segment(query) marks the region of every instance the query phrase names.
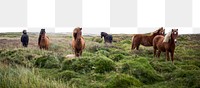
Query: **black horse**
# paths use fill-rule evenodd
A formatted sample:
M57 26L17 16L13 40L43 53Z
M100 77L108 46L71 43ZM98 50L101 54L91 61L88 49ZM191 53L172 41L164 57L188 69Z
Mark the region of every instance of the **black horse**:
M101 38L104 37L105 44L106 43L112 43L113 38L112 35L110 35L105 32L101 32Z
M23 35L21 37L21 41L23 46L26 47L28 46L29 41L29 37L26 30L23 30Z

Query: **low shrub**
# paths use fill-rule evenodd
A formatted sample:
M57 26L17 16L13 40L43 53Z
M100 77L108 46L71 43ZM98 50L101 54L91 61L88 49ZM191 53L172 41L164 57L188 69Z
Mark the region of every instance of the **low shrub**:
M93 68L93 58L83 57L74 59L71 60L67 60L63 61L62 65L61 70L72 70L76 72L82 73L86 73L90 72Z
M150 84L160 81L164 80L163 79L163 77L157 74L155 70L153 68L149 63L147 59L148 58L136 58L138 59L131 60L127 60L123 62L124 64L122 66L122 73L130 74L131 75L135 77L141 81L142 82L146 84Z
M126 57L122 54L113 54L115 55L110 55L109 58L110 58L114 61L118 61L124 59Z
M54 56L48 55L49 56L44 56L37 58L34 64L36 67L43 68L56 68L60 67L59 63L60 63L58 59Z
M92 41L100 43L104 42L103 41L103 39L99 37L94 37L93 36Z
M95 72L99 73L103 73L108 72L115 70L115 63L110 59L106 57L101 56L99 57L96 59L95 58L94 64Z
M77 73L73 71L66 70L62 72L61 72L57 74L56 74L55 78L58 80L68 81L72 79L72 78L76 78L78 74Z
M166 62L161 62L155 61L151 63L152 67L157 71L161 73L164 73L169 72L167 73L172 72L176 69L176 66L171 63L171 61L169 62L170 61Z
M133 77L125 74L118 74L114 76L107 84L106 88L127 88L131 86L133 86L137 87L142 86L142 83L140 81Z

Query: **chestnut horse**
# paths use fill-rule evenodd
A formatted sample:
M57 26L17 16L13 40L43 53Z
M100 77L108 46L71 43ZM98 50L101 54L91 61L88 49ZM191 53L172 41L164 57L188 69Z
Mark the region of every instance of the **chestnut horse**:
M46 32L43 30L45 29L41 30L39 38L38 46L39 44L40 49L43 49L48 50L49 46L49 38L50 37L46 36Z
M82 54L82 52L85 47L85 42L83 37L82 36L82 28L78 27L73 30L73 34L72 47L74 50L76 58L77 57L81 56Z
M171 53L171 59L173 64L174 55L175 45L176 39L178 35L178 29L172 29L165 37L163 36L157 35L153 40L154 55L154 57L160 57L160 53L162 52L166 52L166 60L170 61L169 60L169 53ZM157 56L156 53L157 49L158 51Z
M137 34L132 37L132 45L131 50L134 50L136 48L138 50L141 43L143 46L153 46L153 39L156 35L160 35L164 36L165 32L165 28L164 30L162 26L160 29L159 27L159 29L155 31L149 36L142 34Z

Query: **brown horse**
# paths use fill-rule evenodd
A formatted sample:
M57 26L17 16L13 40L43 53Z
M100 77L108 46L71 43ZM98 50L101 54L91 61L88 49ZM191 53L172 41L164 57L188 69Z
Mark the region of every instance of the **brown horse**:
M73 34L72 47L73 48L75 52L75 56L78 57L82 55L82 52L85 47L85 42L83 37L82 36L82 28L78 27L73 30Z
M153 46L153 38L157 35L163 35L164 37L165 28L164 30L162 26L161 28L160 28L154 32L149 36L142 34L137 34L132 37L132 45L131 50L134 50L136 48L138 50L141 43L143 46Z
M48 50L49 46L49 38L50 37L46 36L46 32L45 31L41 31L40 33L39 40L39 45L40 49L43 49Z
M165 37L163 36L157 35L153 40L154 55L154 57L160 57L160 53L162 52L166 52L166 60L170 61L169 60L169 53L171 53L171 57L172 63L173 63L175 46L176 39L178 35L178 29L172 29ZM157 56L156 53L157 49L158 51Z

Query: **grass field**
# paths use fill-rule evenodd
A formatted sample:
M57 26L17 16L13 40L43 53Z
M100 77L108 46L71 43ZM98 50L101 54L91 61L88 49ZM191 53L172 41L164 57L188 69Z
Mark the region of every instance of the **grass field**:
M200 34L188 35L179 35L178 40L175 51L174 66L171 61L165 61L165 55L163 52L160 59L156 58L153 58L153 48L141 46L139 51L136 50L132 51L130 50L131 46L131 35L114 35L114 43L111 45L104 45L103 40L98 36L85 36L86 44L86 48L83 52L83 56L79 58L67 58L66 55L73 54L73 51L71 47L71 36L66 35L62 34L47 34L50 38L51 45L48 51L44 50L40 50L37 45L37 41L38 35L33 33L29 34L30 40L28 48L23 48L20 41L21 33L1 33L0 36L0 88L133 88L137 87L146 88L200 88Z

